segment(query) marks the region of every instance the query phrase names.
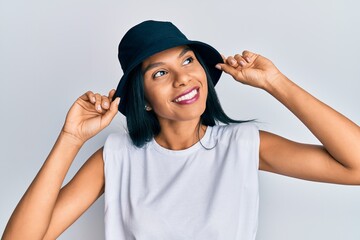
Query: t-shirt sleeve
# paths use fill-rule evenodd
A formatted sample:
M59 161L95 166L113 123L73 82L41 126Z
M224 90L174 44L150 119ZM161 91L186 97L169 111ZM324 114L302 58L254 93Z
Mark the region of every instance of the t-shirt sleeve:
M103 160L105 165L109 159L111 159L117 154L120 152L124 152L128 146L129 142L128 137L126 133L111 133L107 138L104 145L103 154Z
M244 123L242 127L240 123L241 140L242 139L241 141L246 141L245 145L248 145L249 153L251 155L251 159L253 159L255 164L256 164L256 169L259 169L259 153L260 139L259 130L258 126L254 123Z
M239 148L237 154L243 155L246 154L246 158L249 162L250 165L255 164L254 168L259 169L259 148L260 142L259 129L256 124L252 122L247 123L233 124L228 125L225 135L229 135L224 139L229 139L229 144L234 145L231 147Z

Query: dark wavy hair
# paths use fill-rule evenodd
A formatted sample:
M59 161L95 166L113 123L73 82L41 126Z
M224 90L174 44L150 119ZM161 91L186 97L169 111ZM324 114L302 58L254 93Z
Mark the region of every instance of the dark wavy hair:
M135 68L130 77L125 95L127 100L126 107L126 117L128 132L132 141L135 146L140 147L152 140L155 136L159 134L161 130L160 124L154 111L145 111L145 105L146 103L144 89L144 82L141 64ZM206 108L200 119L200 123L207 126L213 126L219 122L226 124L248 122L246 121L234 120L226 115L222 108L216 93L213 82L209 74L206 66L201 58L201 56L194 51L195 55L197 59L204 69L207 77L208 93L206 104Z

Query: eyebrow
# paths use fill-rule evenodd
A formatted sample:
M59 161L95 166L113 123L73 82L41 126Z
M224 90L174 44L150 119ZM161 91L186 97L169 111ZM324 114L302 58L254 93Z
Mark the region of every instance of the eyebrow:
M157 62L150 64L142 71L143 75L148 71L152 69L165 64L164 62ZM178 57L179 58L183 57L188 51L192 51L192 49L188 47L185 47L181 52Z

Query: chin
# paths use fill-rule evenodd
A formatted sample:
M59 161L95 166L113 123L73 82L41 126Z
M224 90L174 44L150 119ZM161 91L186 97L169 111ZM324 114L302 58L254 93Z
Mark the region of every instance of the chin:
M181 117L183 120L184 121L188 121L196 119L200 119L201 115L204 113L205 109L205 107L200 109L194 110L195 109L188 111L190 112L184 112Z

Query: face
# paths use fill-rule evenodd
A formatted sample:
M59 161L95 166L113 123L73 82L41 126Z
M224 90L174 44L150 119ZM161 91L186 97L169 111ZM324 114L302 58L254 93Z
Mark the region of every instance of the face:
M145 97L148 103L158 117L160 124L165 121L182 121L199 120L202 113L205 111L207 95L207 83L206 74L203 68L195 56L194 52L188 46L180 46L163 51L152 56L145 60L142 65L142 69L144 76L144 83Z

